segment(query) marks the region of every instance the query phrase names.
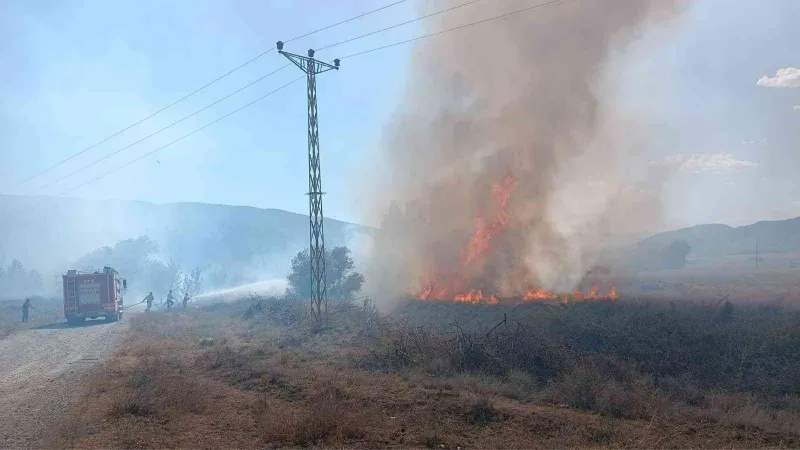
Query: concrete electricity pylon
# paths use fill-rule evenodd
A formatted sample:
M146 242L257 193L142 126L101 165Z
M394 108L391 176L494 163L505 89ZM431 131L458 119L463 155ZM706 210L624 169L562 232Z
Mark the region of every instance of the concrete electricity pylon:
M276 45L279 52L307 74L308 114L308 150L309 172L309 229L310 243L309 250L310 264L311 304L312 314L317 324L321 328L327 326L327 297L324 232L322 199L323 194L322 188L317 113L316 75L331 70L339 70L340 61L336 58L333 65L314 59L314 50L309 48L307 57L283 51L283 42L279 41Z

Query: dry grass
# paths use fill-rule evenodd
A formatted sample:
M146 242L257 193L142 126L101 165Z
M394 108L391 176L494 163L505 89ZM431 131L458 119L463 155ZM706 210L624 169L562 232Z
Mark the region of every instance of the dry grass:
M318 447L377 448L453 448L625 447L629 448L720 447L797 447L800 443L797 405L771 409L750 395L704 393L685 379L673 378L671 392L656 388L654 381L623 360L603 368L600 361L584 360L580 364L551 362L563 349L545 342L532 343L542 360L514 359L517 369L496 371L493 364L471 366L472 362L447 351L465 343L463 339L414 327L400 328L357 310L350 311L342 325L319 335L283 322L279 327L266 312L253 313L246 305L230 305L211 311L140 315L132 320L130 335L108 363L90 381L94 388L53 440L53 447L92 448L249 448ZM487 354L469 353L485 363Z

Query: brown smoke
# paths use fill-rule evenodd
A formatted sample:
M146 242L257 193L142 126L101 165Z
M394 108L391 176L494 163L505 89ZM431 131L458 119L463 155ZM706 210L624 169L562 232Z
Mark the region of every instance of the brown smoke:
M635 229L658 222L660 210L657 194L621 181L618 161L642 141L626 122L614 117L614 99L606 77L609 61L644 32L648 23L675 15L679 1L659 0L566 0L549 6L420 42L415 49L405 100L385 131L383 151L389 173L384 175L385 195L373 203L384 210L389 201L397 202L386 217L376 249L371 288L385 295L421 290L434 277L463 287L484 289L500 295L516 295L535 285L560 291L573 288L597 256L608 233L618 233L624 223ZM427 28L430 33L534 5L531 0L490 0L455 11ZM474 257L467 248L477 229L492 235ZM506 206L497 198L505 180L512 180ZM459 1L435 3L436 10Z

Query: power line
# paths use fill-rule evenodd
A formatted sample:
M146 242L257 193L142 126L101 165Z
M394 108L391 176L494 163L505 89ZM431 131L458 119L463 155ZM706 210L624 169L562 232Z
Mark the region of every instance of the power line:
M276 72L272 72L260 78L181 119L166 126L138 140L63 176L49 182L23 194L28 195L37 193L44 189L85 170L122 152L127 149L168 129L217 104L222 101L271 75ZM358 36L327 46L322 48L330 48L415 22L476 3L482 0L471 0L471 1L435 12L385 28ZM300 36L290 39L292 41L348 22L401 3L408 0L401 0L377 9ZM270 49L227 73L194 92L197 92L261 57L273 49ZM87 149L66 159L55 165L51 169L87 151ZM194 94L190 94L173 103L173 105L187 98ZM125 129L129 129L147 119L146 118ZM40 173L31 178L32 179L44 173ZM104 142L112 138L108 137ZM162 108L160 112L167 108ZM148 118L158 113L148 116Z
M535 5L493 17L470 23L444 30L420 36L394 43L355 53L338 58L342 60L355 57L412 42L454 31L481 24L491 21L504 18L524 12L558 3L563 0L554 0L544 3Z
M35 174L16 185L18 187L48 172L102 144L116 137L151 118L191 97L201 91L258 59L275 49L274 47L261 53L255 57L200 87L153 113L103 139L64 159L44 170Z
M114 156L129 148L130 148L184 121L246 89L287 67L287 64L269 73L230 93L184 117L146 136L103 157L83 166L76 170L68 174L41 186L25 194L26 195L34 194L52 185L70 177Z
M465 3L461 4L435 12L410 20L375 31L364 34L316 49L320 51L328 49L347 43L383 32L406 25L438 15L476 3L482 0L472 0Z
M166 110L191 97L248 65L254 62L275 49L275 47L271 47L209 82L153 113L91 145L70 156L18 183L15 187L19 187L29 182L100 145L116 137ZM304 34L291 39L285 42L289 42L303 38L367 16L408 1L409 0L400 0L344 20Z
M344 56L340 59L351 58L408 43L454 31L519 14L524 12L558 3L563 0L552 0L547 2L531 6L474 22L428 34ZM212 106L259 81L274 72L263 77L184 118L138 141L71 173L66 176L38 188L34 193L40 190L113 156L143 140L148 138ZM365 37L439 14L475 3L481 0L472 0L472 1L420 17L416 19L359 36L322 48L328 48ZM102 176L91 180L72 189L69 192L92 182L108 174L103 174ZM174 141L156 150L160 150L178 141ZM127 166L127 164L113 170L118 170ZM306 35L291 39L297 40ZM229 116L225 115L220 120ZM395 5L391 4L383 8ZM131 162L137 162L139 158ZM279 70L287 66L282 66Z
M170 146L234 114L282 90L305 77L301 76L250 102L212 121L168 143L115 168L108 171L96 177L69 189L60 194L64 195L77 189L100 179L116 171L120 170L129 166Z
M60 193L60 195L65 195L102 178L116 171L120 170L129 166L178 142L220 121L225 119L242 110L272 95L298 81L304 77L301 76L254 100L190 132L164 145L122 165L103 173L96 177ZM22 209L5 214L7 218L13 216Z
M335 27L366 16L383 10L399 4L403 3L408 0L400 0L371 11L362 14L345 20L325 27L284 41L284 43L288 43Z

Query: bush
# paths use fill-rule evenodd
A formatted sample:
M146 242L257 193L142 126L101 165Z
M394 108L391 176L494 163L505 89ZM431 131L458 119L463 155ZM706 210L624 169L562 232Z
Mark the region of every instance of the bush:
M361 273L355 271L355 264L350 251L347 247L340 246L325 252L326 283L328 298L334 301L352 301L361 289L365 279ZM311 262L309 250L305 249L299 252L291 261L291 270L287 277L289 284L286 291L287 297L302 299L311 299Z
M203 384L187 374L183 368L175 370L174 361L170 362L160 357L150 357L126 375L126 383L129 387L128 394L115 402L111 410L112 416L119 416L127 414L138 416L157 415L167 417L176 412L191 413L199 413L208 405L209 393Z
M284 296L270 296L250 295L243 302L249 305L242 315L242 320L263 320L275 325L286 327L294 327L306 324L308 321L308 307L300 300L292 297Z
M324 447L340 446L344 443L362 439L366 436L368 429L375 420L356 405L352 404L333 388L311 399L309 404L299 410L292 408L285 408L279 412L272 409L267 409L269 405L259 414L262 423L260 428L264 431L263 438L266 444L278 444L307 447L309 446Z
M464 414L464 418L467 423L471 425L485 426L494 421L500 416L499 412L485 398L472 404Z

